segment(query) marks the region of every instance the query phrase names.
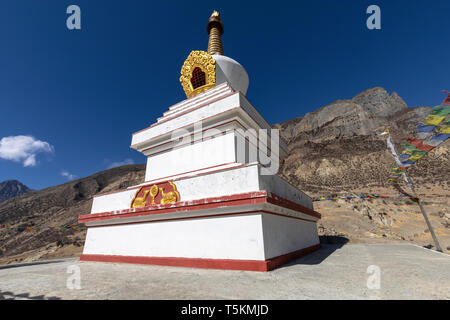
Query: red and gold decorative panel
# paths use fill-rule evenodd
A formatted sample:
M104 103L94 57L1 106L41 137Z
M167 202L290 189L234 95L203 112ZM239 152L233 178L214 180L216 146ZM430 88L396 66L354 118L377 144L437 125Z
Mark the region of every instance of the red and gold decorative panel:
M152 205L174 203L180 201L180 196L174 183L170 181L140 187L136 193L131 203L131 208L138 208Z

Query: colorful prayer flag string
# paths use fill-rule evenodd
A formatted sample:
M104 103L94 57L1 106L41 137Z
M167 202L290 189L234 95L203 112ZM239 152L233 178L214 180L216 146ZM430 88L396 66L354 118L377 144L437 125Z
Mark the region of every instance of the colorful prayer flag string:
M407 137L408 143L402 145L403 150L398 157L388 135L387 143L398 165L393 167L392 171L388 178L396 190L404 196L408 197L414 201L418 201L418 198L406 192L399 183L401 175L410 188L411 187L405 174L407 169L425 156L431 151L450 137L450 119L446 119L450 114L450 93L445 92L449 94L442 104L434 107L427 116L424 123L418 123L414 137ZM389 132L387 129L384 134Z

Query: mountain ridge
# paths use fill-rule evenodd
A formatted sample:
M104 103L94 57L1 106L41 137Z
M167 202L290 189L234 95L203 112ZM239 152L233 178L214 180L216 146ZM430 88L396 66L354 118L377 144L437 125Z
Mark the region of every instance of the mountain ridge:
M17 180L6 180L2 182L0 182L0 202L2 202L14 197L33 191L32 189L28 188L28 187Z

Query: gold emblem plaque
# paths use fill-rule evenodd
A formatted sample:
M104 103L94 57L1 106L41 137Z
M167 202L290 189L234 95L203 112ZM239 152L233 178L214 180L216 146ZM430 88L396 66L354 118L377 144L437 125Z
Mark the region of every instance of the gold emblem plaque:
M195 96L205 91L214 87L216 82L216 63L210 54L204 51L192 51L188 57L185 61L181 69L180 82L187 97L190 98ZM205 75L205 84L199 87L194 88L192 82L193 72L196 68L200 68Z

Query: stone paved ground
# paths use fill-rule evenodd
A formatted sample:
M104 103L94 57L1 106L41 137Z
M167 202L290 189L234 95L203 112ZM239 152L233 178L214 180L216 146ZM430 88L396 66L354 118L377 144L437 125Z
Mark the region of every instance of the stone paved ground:
M320 250L271 272L265 273L256 272L212 270L125 264L85 262L80 262L76 259L66 259L38 262L25 265L12 265L0 266L0 299L450 299L450 256L407 244L348 244L343 246L335 245L326 245ZM367 280L370 275L366 272L369 265L378 265L381 271L381 289L371 290L367 288ZM72 274L67 271L80 267L81 289L67 289L67 280Z

